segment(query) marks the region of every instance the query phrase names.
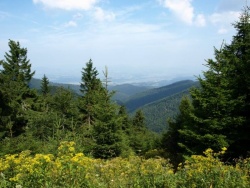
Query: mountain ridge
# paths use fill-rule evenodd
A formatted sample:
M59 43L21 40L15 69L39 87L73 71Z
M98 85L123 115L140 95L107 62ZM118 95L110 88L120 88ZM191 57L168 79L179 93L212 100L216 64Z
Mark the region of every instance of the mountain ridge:
M169 85L163 86L158 88L154 88L138 94L131 96L124 104L130 112L132 112L142 106L149 103L156 101L175 94L183 91L193 86L197 83L196 81L188 80L182 80L184 81L179 81L171 84Z

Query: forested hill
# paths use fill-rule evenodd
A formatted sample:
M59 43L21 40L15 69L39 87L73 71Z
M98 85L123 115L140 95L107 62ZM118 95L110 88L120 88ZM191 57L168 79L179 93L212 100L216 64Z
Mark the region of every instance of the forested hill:
M175 118L176 116L179 112L179 106L181 102L181 99L185 96L190 96L189 89L187 89L183 91L173 95L169 96L157 101L147 104L140 108L142 111L145 117L145 123L148 129L152 130L152 131L160 133L168 128L168 121L167 123L168 118Z
M113 98L115 100L122 103L127 100L132 96L137 94L148 90L152 88L153 87L147 86L136 86L132 84L119 84L121 85L117 85L108 87L109 90L115 91L115 94Z
M189 88L194 86L197 85L197 82L190 80L185 80L183 81L175 82L175 83L165 86L148 90L144 92L131 96L125 103L126 108L127 106L128 111L132 112L141 107L145 105L153 102L167 97L178 93L184 91Z

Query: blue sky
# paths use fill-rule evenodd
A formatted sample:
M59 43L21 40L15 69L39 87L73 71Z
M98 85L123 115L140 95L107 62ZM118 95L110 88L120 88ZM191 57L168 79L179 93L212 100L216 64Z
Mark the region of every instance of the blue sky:
M201 74L206 69L203 65L208 58L213 58L213 47L219 47L224 39L229 44L235 31L231 24L238 20L241 11L246 4L246 0L118 0L13 0L0 0L0 22L1 26L0 41L0 59L4 59L4 53L8 51L8 40L11 39L20 42L22 47L28 48L28 57L32 65L32 69L36 71L35 78L41 78L45 73L51 81L72 82L80 82L82 68L91 57L101 76L106 65L108 67L109 75L114 82L128 81L126 82L171 79L177 77L187 77Z

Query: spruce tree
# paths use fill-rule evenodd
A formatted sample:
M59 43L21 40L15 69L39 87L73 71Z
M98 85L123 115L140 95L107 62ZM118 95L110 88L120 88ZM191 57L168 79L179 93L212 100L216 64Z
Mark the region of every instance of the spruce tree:
M148 151L154 147L155 137L155 135L146 128L145 121L145 117L142 110L137 110L132 120L132 125L130 129L131 134L129 136L129 141L130 146L134 151L136 154L141 155L145 154Z
M141 129L145 128L145 118L143 113L142 110L137 110L139 111L136 111L135 115L132 121L133 121L133 126L139 129Z
M181 136L179 131L182 131L189 127L189 126L193 124L193 120L190 116L191 113L193 113L193 107L190 100L187 96L186 96L182 98L179 108L180 113L176 116L174 120L170 118L169 120L168 118L168 131L162 135L162 148L165 150L167 158L169 158L174 167L177 168L178 164L183 161L186 154L190 154L188 148L186 148L183 144L186 138L182 136Z
M91 59L86 63L86 67L82 68L82 76L80 86L80 90L83 96L89 92L91 92L93 90L97 89L99 83L97 82L101 81L96 77L98 76L98 72L94 66L93 68L93 63Z
M83 121L90 126L94 123L96 116L96 112L95 107L96 107L98 103L98 99L100 96L99 94L100 90L103 90L101 81L97 78L98 72L94 66L93 68L93 63L91 59L86 64L86 68L85 66L82 70L82 77L80 87L80 91L82 95L79 101L79 109L82 115Z
M27 58L27 49L21 47L19 42L16 42L10 39L8 44L10 49L9 52L10 53L5 53L5 60L3 60L2 65L3 67L2 74L7 75L9 76L10 80L15 81L19 81L24 83L28 86L29 82L34 74L35 74L35 71L32 72L31 69L31 64L30 64L28 59Z
M249 74L250 68L250 22L249 7L246 7L241 15L239 20L234 25L236 30L236 34L230 44L223 43L220 49L215 49L215 58L206 60L206 65L209 69L203 73L203 77L198 77L200 84L200 88L195 88L191 90L192 104L193 110L188 113L188 121L186 120L182 121L176 132L180 142L178 144L182 149L182 155L201 154L206 148L211 148L216 151L220 151L222 147L228 147L228 154L227 159L233 159L241 156L246 157L250 149L249 143L250 139L249 135L250 131L250 78ZM180 116L185 116L182 110Z
M108 90L108 70L105 66L104 77L104 82L98 91L98 103L96 106L96 121L93 127L93 132L95 140L95 144L93 152L94 156L98 158L103 158L105 159L119 156L122 154L124 146L123 144L122 127L122 122L119 116L118 111L118 106L112 101L112 97L114 94L114 92Z
M45 95L49 94L50 91L49 80L46 76L47 75L44 75L41 82L41 92L43 96L47 96Z
M112 102L111 97L113 96L113 92L109 92L107 88L107 83L108 73L106 68L105 77L105 81L104 86L99 78L97 78L98 72L94 66L91 59L86 64L86 68L83 68L82 74L81 91L82 95L79 100L79 108L82 118L83 116L84 124L88 125L90 130L92 130L92 136L95 143L93 147L93 153L94 157L99 158L108 158L115 157L120 155L122 151L122 143L121 126L121 122L117 112L118 112L117 106Z
M4 100L8 101L8 106L10 107L11 111L6 119L8 119L8 123L5 123L6 129L8 129L11 136L16 136L23 132L24 132L24 128L28 121L26 117L25 117L28 110L32 108L32 101L36 96L36 92L32 90L28 87L29 82L34 74L31 70L31 65L27 57L27 49L21 47L19 42L17 42L10 40L9 43L9 49L10 47L9 53L5 53L5 59L0 62L2 69L0 70L1 80L1 90L4 95Z
M121 106L120 107L118 113L120 120L121 118L122 126L122 130L126 132L128 134L130 134L130 130L132 122L131 122L128 114L127 111L126 107L123 105Z

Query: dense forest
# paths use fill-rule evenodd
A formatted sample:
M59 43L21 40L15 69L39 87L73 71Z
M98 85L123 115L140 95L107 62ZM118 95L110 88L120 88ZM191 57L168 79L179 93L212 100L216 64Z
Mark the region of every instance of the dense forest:
M223 43L220 49L214 49L214 58L206 61L206 66L209 70L203 72L203 76L197 78L199 87L193 87L189 92L185 91L192 83L184 84L179 92L183 92L188 95L182 98L179 107L179 114L172 118L168 119L169 129L162 134L157 134L148 129L145 125L145 116L140 108L130 117L125 106L117 104L112 98L115 93L108 89L109 78L107 67L103 72L105 79L101 80L92 60L90 59L81 70L82 75L79 93L75 93L62 87L51 87L48 76L44 75L39 89L30 88L30 82L35 73L28 58L28 50L17 41L9 40L9 48L0 64L0 159L1 187L12 187L20 184L29 188L35 181L39 187L61 186L72 187L93 187L99 183L100 187L116 187L117 184L111 185L104 174L100 175L106 167L107 174L124 169L131 165L126 172L121 170L118 174L106 176L122 181L120 174L129 173L138 179L133 180L132 176L124 176L123 187L183 187L196 187L191 184L193 180L197 187L245 187L249 184L250 162L249 158L250 146L250 49L250 9L246 6L237 22L232 25L236 28L236 33L230 44ZM165 90L159 95L159 100L169 95L169 100L174 100L175 96ZM142 103L135 104L131 101L131 109L135 109L133 105L143 106L143 101L151 102L152 94L143 99ZM215 168L217 172L211 176L199 177L198 173L212 173ZM30 169L24 161L30 161L34 169ZM75 177L80 173L85 173L84 178ZM50 173L58 182L52 179L46 179ZM227 173L231 174L229 179L223 178ZM223 163L237 166L226 167ZM96 179L91 179L91 175L96 174ZM206 180L206 184L198 179ZM94 182L99 179L104 182ZM116 164L122 168L115 168ZM160 171L167 168L169 171ZM170 174L177 173L175 177ZM134 181L127 185L128 181ZM81 152L76 155L75 151ZM95 165L92 170L91 164ZM161 176L155 175L160 172ZM155 116L161 114L156 112ZM217 175L219 179L214 179Z

